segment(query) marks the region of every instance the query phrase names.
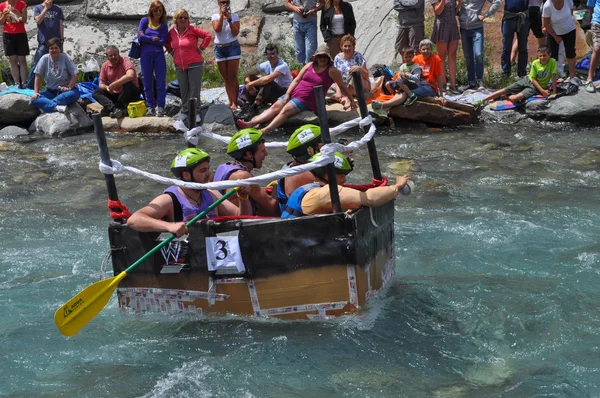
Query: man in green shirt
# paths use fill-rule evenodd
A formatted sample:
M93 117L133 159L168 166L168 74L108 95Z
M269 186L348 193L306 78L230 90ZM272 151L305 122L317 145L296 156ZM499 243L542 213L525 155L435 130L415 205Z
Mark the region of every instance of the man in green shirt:
M557 78L556 71L556 60L550 57L550 50L548 46L543 45L538 48L537 54L539 59L534 60L531 66L530 73L514 83L502 89L495 92L481 100L473 102L475 106L481 106L502 96L509 94L508 100L516 104L522 102L531 97L537 95L547 97L551 94L547 90L549 82L552 81L552 93L556 93Z

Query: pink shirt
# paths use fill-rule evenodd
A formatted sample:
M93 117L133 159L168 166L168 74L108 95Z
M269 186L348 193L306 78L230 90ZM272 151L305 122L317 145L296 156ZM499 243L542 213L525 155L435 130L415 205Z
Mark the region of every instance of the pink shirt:
M212 40L212 36L208 32L193 25L188 25L183 34L179 35L176 26L169 31L167 38L166 49L172 55L175 66L179 69L184 70L189 69L190 65L202 63L204 60L202 54L198 48L198 40L202 39L200 46L202 50L206 49Z
M329 71L332 66L329 66L319 73L315 73L313 67L314 64L307 69L299 83L294 89L292 93L292 98L296 98L300 100L310 109L315 113L317 113L317 106L316 99L313 87L320 85L322 85L325 94L329 88L333 83L333 81L329 75Z
M139 89L139 84L136 71L134 66L132 62L127 58L120 56L120 60L118 64L114 67L109 61L104 62L101 68L100 75L100 82L104 84L108 84L116 81L126 74L127 70L133 70L134 76L133 82ZM120 88L113 91L117 93L120 92Z

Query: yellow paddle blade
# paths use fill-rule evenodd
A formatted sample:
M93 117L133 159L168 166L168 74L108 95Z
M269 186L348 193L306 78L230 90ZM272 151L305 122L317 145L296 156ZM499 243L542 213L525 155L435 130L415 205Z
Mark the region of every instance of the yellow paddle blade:
M55 323L62 334L68 337L75 335L80 330L105 307L120 281L128 274L124 271L114 277L94 283L79 293L57 310L54 315Z

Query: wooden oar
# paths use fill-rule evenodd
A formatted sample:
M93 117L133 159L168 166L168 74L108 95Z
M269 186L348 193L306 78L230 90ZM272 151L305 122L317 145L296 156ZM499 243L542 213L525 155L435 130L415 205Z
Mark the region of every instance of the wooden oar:
M163 241L156 246L133 264L116 276L108 279L96 282L86 288L55 311L54 317L55 323L62 334L66 336L73 336L95 317L105 306L122 279L124 279L133 269L175 238L175 234L171 234L168 238ZM238 189L232 189L212 204L205 210L186 223L188 227L192 225L225 200L234 193Z

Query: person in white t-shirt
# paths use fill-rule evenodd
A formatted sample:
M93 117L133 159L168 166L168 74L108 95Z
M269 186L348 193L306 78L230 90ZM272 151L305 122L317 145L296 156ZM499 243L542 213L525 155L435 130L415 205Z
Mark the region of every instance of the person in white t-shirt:
M215 57L220 73L224 80L225 87L229 102L229 107L233 110L237 110L237 100L239 87L237 77L239 65L239 61L241 57L241 48L237 38L240 31L240 20L238 14L231 12L230 0L217 0L219 7L219 13L212 15L212 25L215 32L214 46Z
M240 118L247 119L251 118L258 113L258 106L271 104L286 93L287 89L293 80L289 65L279 57L278 47L274 44L269 43L265 48L265 54L267 61L259 64L256 68L249 71L244 78L245 84L245 88L238 100L239 105L246 108Z
M572 0L549 0L544 3L542 11L542 20L543 28L547 34L547 43L551 50L551 57L558 61L559 47L560 43L564 41L565 53L569 70L569 79L575 78L576 52L576 27L572 13L574 5Z

